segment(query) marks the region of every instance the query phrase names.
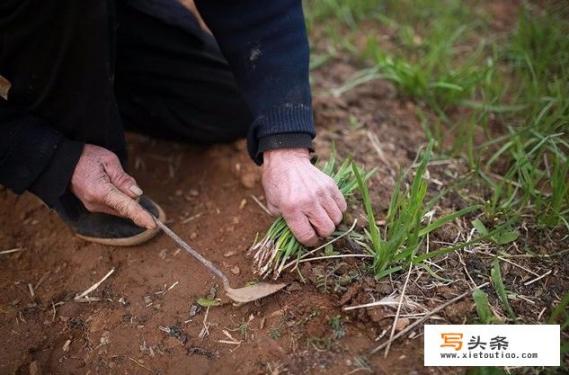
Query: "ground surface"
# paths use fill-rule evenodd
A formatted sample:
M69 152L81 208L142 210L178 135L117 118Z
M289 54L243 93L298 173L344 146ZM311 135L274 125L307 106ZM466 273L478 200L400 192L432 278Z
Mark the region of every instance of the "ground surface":
M234 306L222 299L223 305L197 309L196 300L214 293L218 282L163 234L142 247L130 248L108 248L76 239L58 218L31 195L18 197L0 188L0 250L18 248L22 250L0 256L0 374L82 374L287 373L364 373L393 374L462 373L462 369L423 368L421 329L412 330L394 343L387 359L380 353L369 356L368 351L386 340L393 321L394 307L383 307L345 312L342 307L396 296L405 279L405 273L377 282L362 263L354 260L315 262L301 266L301 274L284 274L287 290L252 305ZM247 158L243 142L209 148L151 140L143 136L129 134L131 171L147 194L164 207L171 227L230 275L234 287L255 279L247 252L257 232L264 232L272 220L251 197L263 200L258 171ZM325 159L334 143L341 157L349 155L368 168L379 168L370 183L378 213L386 208L398 168L410 168L426 138L412 102L400 98L392 85L383 81L372 81L335 98L329 90L341 85L356 71L358 63L338 56L314 73L315 111L319 134L316 144L317 152ZM501 264L507 289L516 295L511 302L521 322L542 322L569 286L567 263L547 256L567 248L554 233L543 237L533 232L522 232L519 240L508 248L508 253L518 257ZM418 317L474 286L488 281L494 252L484 244L434 260L443 280L434 279L421 269L413 273L397 331L405 328ZM469 171L460 160L449 160L429 166L430 189L435 193ZM430 322L460 323L476 319L473 300L468 296L431 317ZM469 220L455 220L432 238L433 247L466 240L469 234ZM73 297L95 283L114 267L115 271L91 296L99 300L91 302L74 302ZM449 195L436 207L438 213L461 209L464 203L459 194ZM495 314L504 317L494 292L487 290ZM509 22L508 13L496 7L500 27ZM466 186L466 192L484 197L487 192L474 186ZM356 217L363 221L360 210L354 209L345 217L348 224ZM526 258L523 248L530 247L538 256ZM350 243L345 244L346 251L356 251ZM531 281L549 271L545 277Z
M21 252L5 255L0 260L0 334L4 348L0 353L0 373L26 373L36 366L50 373L183 373L189 369L194 373L232 372L241 373L333 371L344 373L357 368L356 356L373 347L375 338L381 331L377 321L384 318L372 315L351 318L341 312L340 303L349 304L349 289L344 288L337 293L322 294L313 283L302 284L289 274L284 278L292 284L285 292L255 304L238 307L227 304L211 308L208 314L209 335L200 339L205 313L204 308L192 317L192 306L199 297L207 296L217 281L164 235L145 245L134 248L108 248L77 239L56 216L30 195L18 197L4 190L0 194L0 249L23 248ZM129 135L132 171L146 193L162 204L174 229L230 274L235 286L254 279L246 253L257 233L265 230L272 220L250 196L262 197L258 171L248 159L242 143L204 148L151 140L139 135ZM394 101L389 87L381 85L361 90L360 107L351 107L369 116L371 126L381 128L388 158L394 162L408 165L422 139L419 125L406 115L405 104ZM324 156L329 151L330 141L345 132L352 135L339 143L338 147L363 156L371 146L362 142L367 132L346 132L346 103L332 98L320 98L316 103L318 122L323 126L318 146ZM379 373L408 373L409 369L418 369L422 360L420 338L395 346L388 360L372 360L372 368ZM73 297L96 282L112 268L117 270L91 295L103 300L89 303L73 302ZM345 336L336 340L329 320L343 314ZM379 189L384 195L390 191L389 168L384 167L376 177L388 180ZM223 332L228 331L241 345L224 344L218 340L230 340ZM331 67L337 77L346 67L341 62ZM368 280L370 294L379 286L372 280ZM33 285L34 297L30 293L28 284ZM170 335L159 327L172 329ZM425 373L437 371L418 370Z

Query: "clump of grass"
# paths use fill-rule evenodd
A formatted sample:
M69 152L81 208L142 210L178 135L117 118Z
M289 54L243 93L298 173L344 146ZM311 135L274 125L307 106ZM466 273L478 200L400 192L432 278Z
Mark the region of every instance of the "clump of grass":
M477 209L477 206L471 206L444 216L431 222L424 222L432 208L433 202L426 202L427 188L427 181L424 176L431 157L432 144L422 153L420 162L408 191L403 191L402 179L396 184L385 220L385 229L383 234L377 225L368 188L360 173L356 168L354 171L362 197L368 221L366 232L369 239L368 249L374 257L373 266L375 275L378 279L400 270L411 262L415 263L417 259L424 260L429 258L423 255L419 258L415 259L417 252L428 235L445 224ZM433 252L431 256L436 256L440 252Z
M249 254L254 254L254 258L255 262L254 266L256 270L262 277L266 277L272 273L275 279L279 276L288 260L302 255L307 249L296 239L283 218L280 217L275 220L266 233L260 240L255 242L249 250ZM321 170L334 179L339 189L345 197L351 195L358 185L353 171L363 172L361 168L356 166L349 158L337 167L335 155L332 155L330 159L322 166ZM366 179L372 174L369 173L362 178Z

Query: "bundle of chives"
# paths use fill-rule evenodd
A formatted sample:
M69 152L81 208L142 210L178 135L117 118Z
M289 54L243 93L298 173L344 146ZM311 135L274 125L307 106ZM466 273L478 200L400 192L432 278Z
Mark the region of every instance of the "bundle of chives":
M249 250L250 255L254 253L254 268L263 278L273 273L274 279L278 278L283 269L284 265L293 257L298 257L307 250L301 243L297 241L283 218L280 217L275 220L261 240L255 242ZM343 195L347 197L358 187L358 183L352 167L353 162L349 159L344 161L337 169L335 157L333 154L330 159L321 167L322 171L332 177L338 186ZM367 179L371 174L368 174L364 177Z

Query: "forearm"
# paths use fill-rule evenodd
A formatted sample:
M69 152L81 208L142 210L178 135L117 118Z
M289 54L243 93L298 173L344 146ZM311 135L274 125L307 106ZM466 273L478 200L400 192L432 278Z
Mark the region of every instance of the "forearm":
M301 4L301 0L277 0L266 2L255 0L248 0L236 2L217 0L205 0L196 2L203 17L215 36L236 77L238 83L253 114L254 120L249 133L249 152L258 164L262 161L261 153L266 150L278 148L311 148L311 140L315 135L312 116L310 87L308 77L308 62L309 50Z
M0 128L3 134L0 138L0 184L19 194L29 190L41 198L46 204L53 206L57 200L66 190L76 163L80 156L83 144L69 140L53 129L43 120L7 107L6 102L0 99Z

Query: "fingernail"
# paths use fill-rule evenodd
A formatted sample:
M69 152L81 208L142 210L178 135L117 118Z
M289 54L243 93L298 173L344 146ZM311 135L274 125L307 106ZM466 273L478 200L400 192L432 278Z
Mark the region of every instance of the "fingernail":
M139 196L143 195L143 191L137 186L136 185L132 185L130 188L130 191L136 195Z

